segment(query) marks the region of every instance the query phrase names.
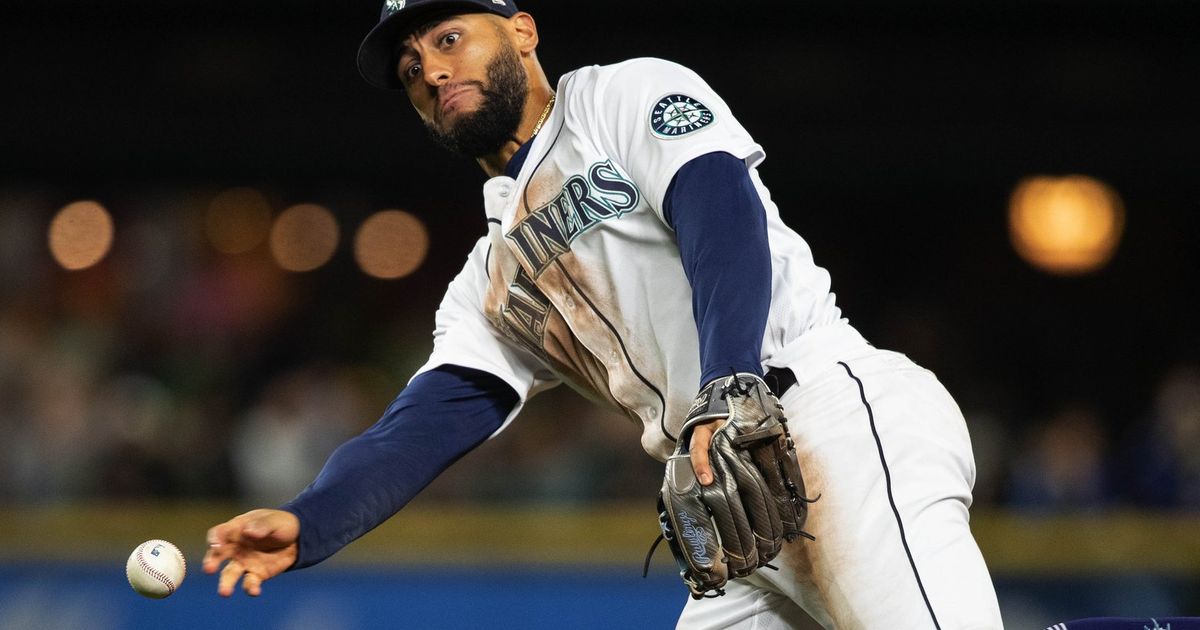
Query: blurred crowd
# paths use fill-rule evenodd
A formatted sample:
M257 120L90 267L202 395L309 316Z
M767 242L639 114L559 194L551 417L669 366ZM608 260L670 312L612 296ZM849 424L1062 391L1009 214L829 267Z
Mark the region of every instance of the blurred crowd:
M975 493L977 502L1035 510L1060 511L1085 511L1116 507L1200 509L1200 367L1186 364L1166 367L1142 415L1130 418L1112 418L1087 400L1065 400L1039 416L1017 424L1019 432L1008 428L1012 419L1000 417L987 410L965 410L975 451L978 474Z
M230 499L254 505L275 505L288 499L310 482L334 447L372 424L429 351L433 312L422 309L397 320L353 315L371 307L337 291L352 270L327 269L305 275L281 272L259 251L232 257L215 253L195 228L196 211L188 209L128 215L114 251L95 267L73 273L58 268L44 250L47 211L37 201L0 198L0 498L2 504L47 504L85 500ZM1200 509L1200 368L1193 365L1164 366L1157 388L1138 417L1112 418L1089 400L1065 400L1033 417L1012 417L1001 404L966 409L978 465L976 503L1039 510L1093 510L1116 506ZM661 466L640 451L638 427L623 417L598 409L564 387L536 398L512 427L456 464L420 499L564 503L653 497L660 482ZM305 299L320 274L332 275L334 301ZM330 335L366 347L328 351ZM369 329L344 336L330 329L331 325ZM341 320L321 311L335 307L350 315ZM374 283L371 290L396 291L385 283ZM440 283L423 290L440 296Z

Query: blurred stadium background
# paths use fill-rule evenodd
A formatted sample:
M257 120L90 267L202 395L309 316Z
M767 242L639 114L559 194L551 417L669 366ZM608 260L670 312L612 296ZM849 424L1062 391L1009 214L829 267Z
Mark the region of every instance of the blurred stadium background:
M209 627L340 628L373 627L670 627L685 596L663 552L646 581L638 577L642 555L657 532L652 506L661 470L637 446L637 428L563 390L544 394L509 430L457 464L398 517L324 566L281 578L258 600L217 601L214 580L193 570L181 592L167 602L142 601L124 585L123 558L142 539L171 538L198 562L205 528L248 507L278 504L308 483L336 444L371 424L429 352L435 304L483 227L477 167L442 153L425 138L403 95L374 91L356 77L355 46L377 18L378 2L0 0L0 591L0 628ZM903 351L937 372L968 415L979 469L973 526L993 571L1009 628L1040 627L1078 616L1200 614L1200 339L1192 300L1200 284L1200 128L1195 83L1200 73L1200 4L1180 0L859 1L839 3L524 0L542 28L541 59L553 77L581 65L656 55L691 65L717 89L768 153L762 173L786 219L808 239L852 322L877 345Z

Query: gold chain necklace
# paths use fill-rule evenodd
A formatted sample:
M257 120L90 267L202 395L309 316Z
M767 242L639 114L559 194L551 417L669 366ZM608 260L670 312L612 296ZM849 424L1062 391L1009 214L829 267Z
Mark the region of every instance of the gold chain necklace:
M556 94L553 92L550 98L539 118L531 135L530 140L537 136L546 121L548 116L556 102Z

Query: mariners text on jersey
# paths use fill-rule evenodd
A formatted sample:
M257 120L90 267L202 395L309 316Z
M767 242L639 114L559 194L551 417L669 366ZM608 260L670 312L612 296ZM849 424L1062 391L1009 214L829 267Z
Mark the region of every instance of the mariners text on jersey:
M637 206L641 198L635 185L614 168L610 160L593 165L587 169L587 176L574 175L566 181L557 197L533 211L506 235L516 246L525 266L534 270L534 277L540 276L547 266L568 250L576 238L602 221L619 217Z

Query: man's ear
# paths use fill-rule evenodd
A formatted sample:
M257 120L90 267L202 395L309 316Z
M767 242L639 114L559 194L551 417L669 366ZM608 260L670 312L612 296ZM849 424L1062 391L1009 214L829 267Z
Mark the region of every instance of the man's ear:
M514 44L517 50L523 54L529 54L535 51L539 42L537 26L533 16L525 12L518 12L509 19L511 27L516 36Z

